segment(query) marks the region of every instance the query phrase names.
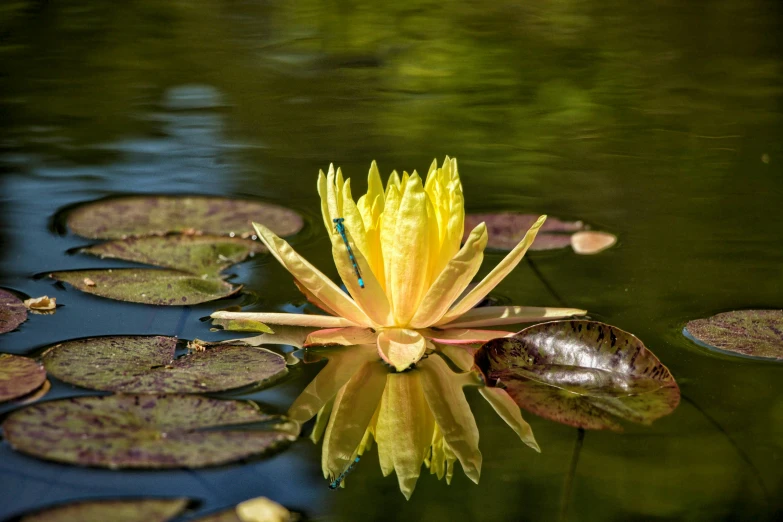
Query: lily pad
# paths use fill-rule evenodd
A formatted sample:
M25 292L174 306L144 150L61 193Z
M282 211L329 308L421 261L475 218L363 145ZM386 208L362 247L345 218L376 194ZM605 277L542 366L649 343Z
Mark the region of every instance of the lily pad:
M43 385L46 380L46 372L43 367L35 360L20 356L7 354L0 354L0 402L4 402L22 397L31 393Z
M254 254L268 251L260 242L247 239L216 236L169 235L165 236L152 236L112 241L88 247L80 251L104 258L114 258L188 272L197 275L216 275L222 270L245 259Z
M511 337L488 341L475 355L474 363L483 374L488 385L504 387L519 406L548 419L586 429L621 429L618 418L646 425L673 411L679 403L680 394L678 386L667 368L633 335L610 325L591 321L556 321L532 326Z
M571 246L577 254L586 255L596 254L614 245L618 239L615 235L605 232L590 231L582 221L567 221L552 217L548 217L530 248L535 251L560 249ZM482 222L486 223L488 234L488 247L501 250L511 250L522 240L528 230L539 218L539 214L523 214L511 212L471 214L465 215L465 231L463 241L466 240L471 230Z
M15 329L27 319L27 310L23 302L13 294L0 288L0 334L9 332Z
M7 441L15 450L43 459L72 464L112 468L194 468L219 465L261 455L295 440L298 435L299 426L283 417L264 413L256 404L245 401L211 399L195 395L110 395L106 396L86 396L40 403L12 412L2 426ZM257 429L243 429L242 425L268 423Z
M239 291L242 286L235 286L215 277L209 278L199 277L180 271L164 269L102 269L98 270L82 270L55 272L50 274L52 278L67 283L84 292L116 300L146 304L175 306L192 305L224 298Z
M264 202L205 196L132 196L100 200L82 205L70 211L67 216L67 224L75 234L94 239L120 239L137 236L160 235L176 232L201 233L205 234L248 237L253 234L252 221L262 223L280 236L291 235L303 229L304 221L299 214L287 208Z
M174 498L172 499L136 499L96 500L71 503L48 508L22 517L20 522L103 522L107 521L118 522L167 522L182 513L188 505L189 500L184 498Z
M684 330L684 334L699 344L732 355L737 355L764 359L783 360L783 310L737 310L718 314L708 318L695 320L688 322Z
M223 391L262 382L268 382L287 373L285 359L277 354L265 349L235 344L223 344L175 358L177 339L172 337L111 336L75 340L56 345L45 352L42 361L49 374L71 384L97 390L124 393L191 393Z

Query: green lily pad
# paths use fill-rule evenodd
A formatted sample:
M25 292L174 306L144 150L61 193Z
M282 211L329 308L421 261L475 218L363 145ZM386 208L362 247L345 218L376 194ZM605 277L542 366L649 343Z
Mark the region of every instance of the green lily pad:
M618 418L647 425L674 410L679 402L680 394L678 386L667 368L633 335L610 325L591 321L556 321L532 326L509 338L496 339L485 343L475 355L474 363L483 374L488 385L504 387L519 406L548 419L581 428L621 430Z
M66 219L69 227L75 234L94 239L120 239L137 236L160 235L176 232L196 232L204 234L249 237L253 234L252 221L262 223L280 236L291 235L303 229L304 221L299 214L287 208L264 202L205 196L131 196L94 201L77 207L69 212Z
M732 355L737 355L763 359L783 360L783 310L737 310L718 314L708 318L695 320L688 322L683 333L700 345Z
M55 272L50 274L52 278L67 283L84 292L116 300L146 304L175 306L192 305L224 298L239 291L242 286L235 286L218 278L205 278L179 271L164 269L100 269L98 270L82 270Z
M41 359L49 374L71 384L97 390L124 393L191 393L223 391L262 382L269 382L287 373L285 359L269 350L234 344L223 344L175 358L177 338L157 336L112 336L75 340L56 345L45 352Z
M114 258L188 272L192 274L216 276L220 271L257 253L268 251L260 242L247 239L213 236L166 235L168 236L152 236L112 241L84 248L82 252L105 258Z
M46 373L43 367L35 360L20 356L7 354L0 354L0 402L4 402L22 397L31 393L43 385L46 380Z
M128 499L83 501L55 506L22 517L20 522L104 522L108 521L117 522L166 522L173 519L184 511L188 505L189 500L184 498L162 499L151 499Z
M12 412L2 426L7 441L13 449L43 459L72 464L112 468L194 468L218 465L261 455L295 440L300 427L284 417L263 413L256 404L245 401L211 399L196 395L109 395L105 396L86 396L40 403ZM269 423L260 429L242 429L243 424Z
M9 332L15 329L27 319L27 310L22 301L13 294L0 288L0 334Z

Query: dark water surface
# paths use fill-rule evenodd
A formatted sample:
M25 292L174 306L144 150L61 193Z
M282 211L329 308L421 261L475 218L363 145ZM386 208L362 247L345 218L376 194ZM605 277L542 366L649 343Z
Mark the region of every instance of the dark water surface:
M162 334L214 340L228 337L198 319L229 303L250 304L252 310L292 310L304 302L284 270L264 255L232 269L251 295L207 305L166 309L103 300L34 276L54 270L123 265L65 252L89 241L57 233L55 215L61 207L100 197L131 192L218 194L266 199L300 210L311 224L291 242L314 264L336 277L315 191L316 172L334 160L353 181L354 195L363 192L370 160L377 159L382 171L426 169L434 157L458 156L469 211L514 210L580 219L620 235L617 247L591 258L567 250L530 255L541 277L524 262L496 291L514 304L586 307L593 317L637 334L671 370L683 389L682 406L650 427L628 426L625 434L587 432L573 483L570 520L764 520L780 514L783 475L783 366L709 353L680 335L686 320L736 308L783 307L783 76L782 5L774 0L675 1L396 2L381 9L354 2L157 1L6 1L0 7L0 286L34 296L49 294L63 305L54 316L32 316L18 331L0 336L0 351L28 355L62 339L109 334ZM88 497L184 495L201 500L204 513L262 494L318 520L555 520L576 436L575 429L526 415L544 452L539 456L523 445L477 394L469 392L480 429L484 465L480 485L474 485L459 471L450 487L428 475L421 477L412 500L406 503L394 477L382 478L374 450L354 470L344 491L331 492L320 474L320 449L304 439L271 459L201 471L131 472L86 469L37 461L0 444L0 518L52 503ZM296 368L285 383L250 396L284 412L318 367ZM57 382L49 398L81 393Z

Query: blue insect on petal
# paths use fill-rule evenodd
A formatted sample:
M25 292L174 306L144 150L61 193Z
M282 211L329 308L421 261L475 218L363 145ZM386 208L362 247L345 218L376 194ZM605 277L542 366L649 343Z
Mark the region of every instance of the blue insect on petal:
M348 468L342 473L329 485L330 489L337 489L340 485L344 479L347 474L352 470L359 461L361 457L357 456Z
M344 223L344 218L334 218L333 220L337 231L341 236L344 242L349 257L357 277L360 288L364 288L365 286L357 261L348 240Z

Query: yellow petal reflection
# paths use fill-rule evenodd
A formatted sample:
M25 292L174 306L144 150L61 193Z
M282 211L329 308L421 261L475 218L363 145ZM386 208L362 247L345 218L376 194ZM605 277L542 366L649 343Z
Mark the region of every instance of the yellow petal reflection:
M377 341L378 354L385 362L395 368L396 371L402 371L419 361L426 351L426 341L422 335L414 330L404 329L391 329L382 331L378 334Z

